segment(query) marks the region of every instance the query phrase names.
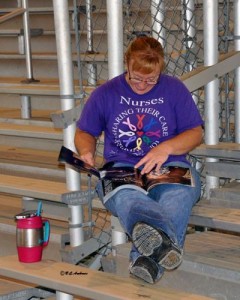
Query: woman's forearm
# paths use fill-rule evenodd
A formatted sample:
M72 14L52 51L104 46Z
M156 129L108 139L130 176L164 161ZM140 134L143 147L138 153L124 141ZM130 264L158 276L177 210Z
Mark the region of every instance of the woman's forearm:
M171 139L164 142L159 145L159 149L165 149L169 156L170 155L179 155L187 153L192 150L200 144L201 144L203 137L203 131L201 126L198 126L198 127L188 130Z
M80 157L86 162L92 165L94 165L94 157L96 149L96 138L88 133L80 130L78 127L75 133L74 143Z

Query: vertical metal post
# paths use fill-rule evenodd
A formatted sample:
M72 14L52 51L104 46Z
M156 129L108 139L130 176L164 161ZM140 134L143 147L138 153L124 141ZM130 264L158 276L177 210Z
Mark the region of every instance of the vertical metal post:
M186 71L189 72L193 70L196 65L196 61L193 56L193 53L196 46L195 40L196 34L196 28L194 12L195 10L194 5L195 1L193 0L182 0L183 12L183 30L185 34L184 39L184 44L186 52L186 62L187 66L186 67Z
M30 31L29 19L28 4L28 0L22 0L22 6L25 10L23 14L23 18L24 38L23 36L24 42L24 50L26 61L26 68L27 76L26 80L23 80L23 84L24 83L38 82L40 80L35 80L33 77L32 61L31 52ZM21 117L25 119L27 119L31 118L31 100L30 96L22 95L21 98Z
M113 78L123 72L123 16L122 9L123 5L122 0L107 0L107 21L108 43L108 65L109 79Z
M152 36L160 42L163 48L166 46L166 31L163 25L164 21L165 9L165 5L163 0L152 0L151 2L152 30Z
M58 69L60 86L61 108L63 110L68 110L74 108L75 104L74 93L73 69L72 60L71 41L69 23L69 17L68 0L53 0L54 16L56 39L58 62ZM69 223L70 237L70 242L72 247L82 244L84 240L83 228L79 225L83 222L83 211L81 206L69 206L71 213L71 219ZM80 189L80 178L78 173L70 168L66 168L66 183L68 190L75 191ZM63 130L64 145L69 148L75 151L74 138L76 128L76 124L74 123Z
M74 15L73 13L74 19L74 23L75 39L77 55L77 59L78 75L78 80L80 89L81 99L84 97L83 88L83 83L82 72L80 54L80 44L79 27L79 20L78 15L79 13L77 5L77 0L75 0L73 1L74 7Z
M56 300L70 300L74 299L73 296L62 292L56 291Z
M126 234L123 229L117 217L111 216L111 220L112 236L112 242L111 240L112 246L112 253L115 257L116 253L116 246L120 244L126 243L127 242L127 238Z
M92 53L94 53L93 42L93 38L92 13L92 0L86 0L86 10L87 28L87 38L88 48L87 52L91 54ZM97 82L97 68L96 64L92 63L90 63L87 65L88 69L88 85L91 85L96 86Z
M236 143L240 143L240 67L237 67L235 71L235 141ZM235 45L235 49L236 51L240 51L240 0L235 0L234 3L234 27Z
M30 33L29 19L28 4L28 0L22 0L22 5L25 10L25 11L23 14L23 21L24 35L25 53L26 59L27 77L27 81L31 82L34 81L35 81L33 77L32 63L31 52Z
M204 0L203 3L204 27L204 62L205 66L210 66L216 64L218 61L218 0ZM209 145L213 145L219 143L219 80L216 78L205 86L205 143ZM219 178L212 176L206 176L206 189L207 197L209 197L210 188L219 187ZM214 159L207 158L207 161L211 162L215 162L218 160Z
M31 100L30 96L25 95L21 95L21 118L26 119L30 119L31 117Z
M118 75L123 72L123 20L122 7L123 5L122 0L107 0L107 20L108 42L108 63L109 77L110 79ZM123 243L123 241L126 241L126 237L125 233L119 232L115 230L112 230L112 242L114 245Z

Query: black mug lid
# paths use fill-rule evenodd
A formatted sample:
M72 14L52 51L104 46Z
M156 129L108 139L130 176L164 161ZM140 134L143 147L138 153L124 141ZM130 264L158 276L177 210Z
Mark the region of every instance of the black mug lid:
M15 219L19 220L20 219L24 219L36 216L37 213L36 210L28 210L30 211L25 211L20 213L16 215L15 214Z

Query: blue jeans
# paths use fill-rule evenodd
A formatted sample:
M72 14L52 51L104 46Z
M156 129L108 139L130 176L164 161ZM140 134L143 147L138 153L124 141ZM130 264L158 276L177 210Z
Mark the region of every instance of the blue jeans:
M137 222L144 222L162 230L181 248L183 248L185 239L186 230L193 205L199 200L201 189L200 177L197 171L193 167L191 169L195 184L195 187L177 184L161 184L151 189L148 195L136 190L128 188L119 191L105 202L105 206L114 216L118 217L119 220L126 233L131 237L132 229ZM133 261L140 255L133 245L130 255L130 260ZM189 166L181 162L172 162L167 165L182 166L182 167ZM116 166L120 166L117 163Z

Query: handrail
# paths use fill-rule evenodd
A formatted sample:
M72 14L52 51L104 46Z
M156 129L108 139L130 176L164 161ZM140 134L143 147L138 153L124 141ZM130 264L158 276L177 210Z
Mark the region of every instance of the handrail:
M21 15L27 10L23 8L19 8L19 9L14 10L9 13L7 13L4 15L0 17L0 24L15 17L19 15Z
M194 70L183 75L180 78L188 88L190 92L192 92L204 86L208 83L217 78L219 78L228 73L234 70L240 66L240 51L233 51L228 53L227 53L220 56L219 62L211 66L200 66L195 69Z

